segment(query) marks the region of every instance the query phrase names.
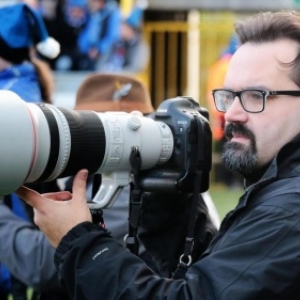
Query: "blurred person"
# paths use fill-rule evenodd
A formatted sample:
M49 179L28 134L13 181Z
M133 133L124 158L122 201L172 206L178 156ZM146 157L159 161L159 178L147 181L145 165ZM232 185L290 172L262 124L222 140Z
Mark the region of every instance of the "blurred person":
M40 0L39 11L42 16L49 34L53 37L60 43L61 49L60 53L56 59L52 60L46 59L52 69L59 71L76 71L80 70L80 61L81 55L77 43L78 37L85 25L88 17L87 0Z
M111 52L106 61L102 63L101 67L98 71L111 72L138 73L146 70L147 65L149 61L150 52L149 47L143 36L142 29L143 13L146 8L145 3L140 1L137 1L128 17L122 20L120 28L120 37L114 44Z
M91 223L91 216L86 203L86 181L89 171L81 170L75 177L72 195L68 192L41 195L24 187L18 189L18 194L36 209L35 220L56 249L55 261L59 274L60 281L69 292L73 299L94 299L98 297L102 299L209 299L229 300L284 299L295 300L299 299L300 289L299 279L300 275L299 260L300 216L299 189L300 171L300 82L299 77L300 13L293 11L260 13L237 22L235 28L240 40L240 46L232 56L223 87L213 91L215 104L219 111L225 112L225 133L227 140L223 152L223 161L230 170L240 172L246 179L246 189L235 209L228 213L221 225L220 230L202 256L197 259L180 279L166 279L155 274L139 259L127 251L113 239L103 227ZM148 227L157 224L157 215L162 212L169 213L173 205L165 207L158 201L152 211L148 213ZM161 250L160 254L167 252L177 231L171 217L169 226L168 241ZM71 209L74 214L67 214ZM148 243L147 251L151 248Z
M78 44L82 57L81 62L81 70L96 70L101 69L102 62L105 61L112 50L113 45L118 39L120 34L121 14L118 4L112 0L88 0L89 12L89 17L86 25L78 37Z
M64 7L65 15L66 22L71 26L76 28L85 25L86 22L88 17L88 1L86 0L66 0L65 3Z
M59 43L51 37L48 36L48 33L42 20L37 12L25 4L15 4L17 5L5 6L0 11L0 18L3 22L0 29L0 56L1 69L0 88L12 91L22 96L25 101L32 102L41 102L42 100L38 77L41 64L35 58L37 57L32 46L35 46L38 52L47 57L54 58L58 55L60 48ZM47 99L51 96L48 91Z
M28 217L31 211L27 215L28 209L19 206L14 196L12 197L5 197L3 201L0 201L0 240L1 244L0 249L1 288L0 296L2 300L7 299L10 293L13 299L27 300L27 287L33 288L32 299L49 299L65 300L70 299L65 292L61 289L57 280L57 272L53 262L54 250L44 235L33 223ZM54 191L58 190L54 184L43 186L29 186L40 192ZM15 206L19 211L22 210L25 215L24 219L20 217L20 214L16 214Z
M41 15L42 17L47 30L50 36L56 39L60 44L61 49L60 50L62 50L62 46L61 42L58 37L59 33L58 27L61 27L61 16L59 16L60 7L63 5L64 0L40 0L39 3L37 10ZM52 59L47 58L42 56L42 59L48 63L52 70L54 68L56 61L61 54L61 51L60 52L56 58ZM63 28L60 29L63 30Z
M0 287L1 299L6 299L10 292L15 300L27 299L27 286L33 287L37 292L33 297L42 292L42 299L51 299L50 294L54 292L59 300L59 292L64 293L60 290L57 280L55 267L51 259L54 254L54 250L41 232L33 225L32 218L33 212L23 205L22 201L15 194L5 195L0 204ZM36 48L46 56L54 58L59 53L59 45L56 41L49 37L43 22L38 13L26 4L11 5L0 9L0 18L1 22L0 33L0 89L13 91L21 97L25 102L44 103L51 103L51 95L53 87L53 80L51 71L47 64L37 58ZM59 190L55 182L29 186L40 192L53 191Z

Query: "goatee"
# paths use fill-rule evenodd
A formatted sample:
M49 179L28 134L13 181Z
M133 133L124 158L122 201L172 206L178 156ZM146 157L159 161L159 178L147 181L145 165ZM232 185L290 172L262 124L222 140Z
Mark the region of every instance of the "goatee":
M225 143L222 155L222 160L226 168L231 171L235 171L241 174L246 177L257 169L258 163L257 153L254 134L248 129L244 126L240 124L235 124L231 123L225 126L225 136L229 141ZM247 146L243 144L235 142L230 141L234 133L245 136L245 137L249 138L250 144Z

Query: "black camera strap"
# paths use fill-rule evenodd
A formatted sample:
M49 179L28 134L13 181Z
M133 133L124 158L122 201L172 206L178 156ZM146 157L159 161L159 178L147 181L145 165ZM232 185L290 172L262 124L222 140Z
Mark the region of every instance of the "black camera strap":
M92 200L95 196L101 185L102 181L102 175L100 174L95 174L88 178L88 183L91 179L92 181L92 191L91 198ZM103 211L101 208L97 208L95 209L90 209L91 214L92 218L92 222L95 224L100 224L102 227L106 227L105 226L103 215Z
M139 217L141 205L142 196L142 192L140 189L137 179L140 171L141 165L141 158L140 153L138 147L133 147L131 153L130 158L131 168L132 166L133 181L130 185L130 195L129 210L128 233L124 239L125 245L133 254L138 255L139 247L139 241L137 237L137 233Z
M201 144L201 139L196 138L197 143L191 143L193 148L191 152L191 156L189 161L188 172L191 172L195 174L193 195L190 210L190 215L187 235L185 240L184 251L180 257L178 266L173 275L173 279L180 279L184 278L186 272L192 263L192 254L194 246L194 238L196 222L197 222L198 209L197 209L199 198L201 195L200 191L203 171L202 171L204 164L204 153L203 144ZM196 123L192 124L196 127L195 133L198 137L203 135L202 125L199 119L195 118ZM195 136L192 136L191 139L195 139Z

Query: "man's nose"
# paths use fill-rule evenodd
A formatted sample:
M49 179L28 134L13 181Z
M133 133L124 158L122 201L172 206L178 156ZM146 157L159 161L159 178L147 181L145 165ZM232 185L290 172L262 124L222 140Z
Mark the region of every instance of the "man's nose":
M231 105L225 114L225 121L228 122L233 122L245 123L247 120L248 113L245 111L238 96L236 96L233 101Z

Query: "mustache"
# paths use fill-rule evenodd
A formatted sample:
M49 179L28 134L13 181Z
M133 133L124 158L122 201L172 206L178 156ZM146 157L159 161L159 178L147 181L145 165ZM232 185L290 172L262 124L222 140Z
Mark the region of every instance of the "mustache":
M255 139L254 134L247 128L243 125L241 124L232 123L225 125L224 132L226 139L229 140L233 137L233 133L237 133L247 137L251 140L254 141Z

